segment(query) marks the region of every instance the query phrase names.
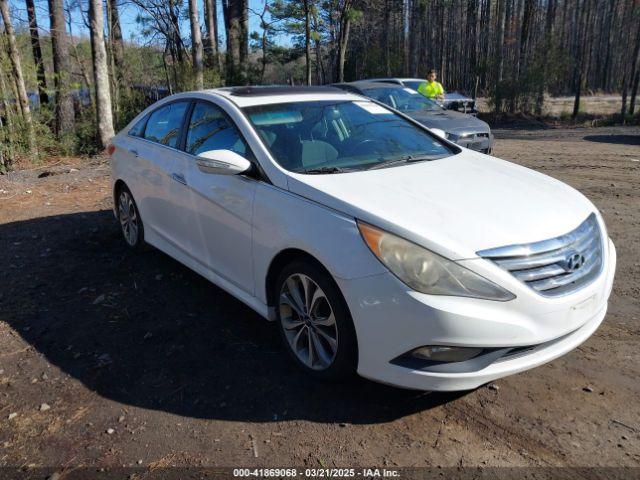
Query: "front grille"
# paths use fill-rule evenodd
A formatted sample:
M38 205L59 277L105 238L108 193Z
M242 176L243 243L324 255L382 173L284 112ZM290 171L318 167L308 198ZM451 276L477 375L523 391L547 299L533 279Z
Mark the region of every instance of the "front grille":
M551 239L527 244L515 245L480 251L478 255L494 262L540 294L549 297L567 294L582 288L595 279L602 270L603 260L603 248L601 232L595 214L592 214L574 230L564 235Z

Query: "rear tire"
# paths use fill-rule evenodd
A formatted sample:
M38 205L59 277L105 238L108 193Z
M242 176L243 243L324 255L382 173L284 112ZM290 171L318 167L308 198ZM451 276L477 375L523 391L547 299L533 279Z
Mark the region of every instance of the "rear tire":
M307 373L323 380L336 381L346 379L355 373L357 365L357 344L354 326L345 301L333 279L322 269L308 262L294 261L283 269L276 282L276 291L278 296L275 300L277 321L285 347L295 363Z
M143 248L145 244L144 239L144 229L137 205L129 189L123 184L118 190L116 207L123 237L128 247L135 250L139 250Z

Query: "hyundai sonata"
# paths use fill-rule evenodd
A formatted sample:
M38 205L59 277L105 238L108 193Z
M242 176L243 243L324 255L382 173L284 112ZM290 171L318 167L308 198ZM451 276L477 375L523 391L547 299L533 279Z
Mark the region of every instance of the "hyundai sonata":
M428 390L463 390L546 363L573 349L595 332L605 316L617 258L599 211L583 195L559 181L517 165L459 147L401 113L357 95L331 88L234 87L173 95L146 109L115 137L110 148L115 209L126 243L135 250L147 242L186 265L277 324L287 351L299 366L316 377L339 380L356 372L366 378L403 387Z

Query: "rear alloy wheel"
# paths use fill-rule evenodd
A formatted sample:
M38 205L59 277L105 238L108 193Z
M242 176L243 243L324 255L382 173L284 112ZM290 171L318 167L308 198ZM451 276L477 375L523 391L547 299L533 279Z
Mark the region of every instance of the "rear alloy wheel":
M287 349L292 356L303 369L316 376L328 379L339 379L350 375L355 371L357 352L352 322L344 301L333 281L318 269L309 265L296 263L289 266L280 276L278 284L279 292L277 310L280 329Z
M125 241L130 248L138 248L142 246L143 242L143 228L139 213L133 197L130 192L126 187L121 187L118 197L118 218L120 222L121 228Z

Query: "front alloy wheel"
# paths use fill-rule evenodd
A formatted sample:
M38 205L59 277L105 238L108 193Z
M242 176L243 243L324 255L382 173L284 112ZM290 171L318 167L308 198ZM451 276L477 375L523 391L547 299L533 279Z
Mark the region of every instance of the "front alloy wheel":
M330 303L324 291L310 278L306 275L297 273L288 277L282 286L280 297L279 314L283 329L290 348L294 352L298 359L308 367L315 370L324 370L332 364L338 349L338 332L334 313Z
M277 285L278 289L277 312L279 326L286 348L299 366L314 376L330 380L344 379L354 373L357 365L357 344L353 324L346 304L337 286L332 279L324 270L305 262L294 262L285 268L278 278Z

